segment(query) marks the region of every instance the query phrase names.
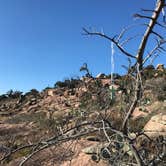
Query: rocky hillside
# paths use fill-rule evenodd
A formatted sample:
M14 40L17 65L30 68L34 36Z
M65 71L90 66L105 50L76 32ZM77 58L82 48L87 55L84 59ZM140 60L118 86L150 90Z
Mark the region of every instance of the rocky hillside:
M78 79L65 80L64 82L57 82L54 88L47 88L40 92L34 89L24 95L18 91L14 92L10 91L6 94L0 96L0 151L1 165L17 166L22 161L23 157L28 155L32 149L28 148L25 148L14 153L12 152L22 146L34 144L48 139L82 123L89 123L100 119L101 116L105 116L111 123L115 129L120 129L121 124L125 113L125 110L130 102L129 97L132 96L132 78L128 76L121 76L117 74L114 75L114 84L111 84L110 77L104 74L100 74L96 77L85 77ZM154 148L155 141L159 141L158 139L165 139L166 133L166 69L164 69L163 65L158 65L156 69L152 66L147 66L143 72L143 80L144 90L143 97L133 114L130 122L131 126L131 133L134 133L138 131L145 131L147 136L154 140L151 144L143 139L138 140L138 146L147 146L147 147L152 158L155 153L157 153ZM26 166L65 166L69 165L76 166L101 166L108 165L108 161L99 155L95 155L105 146L104 143L103 133L101 132L86 135L78 139L69 140L48 148L38 153L25 163ZM78 129L80 133L83 129ZM72 135L74 131L68 134ZM166 160L161 163L163 165Z

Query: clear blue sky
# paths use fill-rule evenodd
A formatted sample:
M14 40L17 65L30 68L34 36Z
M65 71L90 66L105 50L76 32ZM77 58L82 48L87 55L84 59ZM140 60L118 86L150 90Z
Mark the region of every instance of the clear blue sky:
M0 0L0 93L4 93L10 89L25 91L35 88L40 90L45 88L47 86L53 86L57 80L62 80L65 78L80 75L79 68L84 62L88 63L90 71L95 75L100 72L109 73L111 68L110 61L110 43L101 38L82 36L82 27L93 27L99 30L103 28L105 33L109 34L111 36L118 34L123 27L135 23L132 15L140 10L140 8L150 8L154 6L155 0L74 0ZM123 73L121 65L126 63L126 59L116 50L115 67L115 73ZM163 63L165 59L162 56L156 60L155 63ZM129 49L134 50L135 44L138 42L133 42L129 45ZM140 30L139 29L132 31L136 33Z

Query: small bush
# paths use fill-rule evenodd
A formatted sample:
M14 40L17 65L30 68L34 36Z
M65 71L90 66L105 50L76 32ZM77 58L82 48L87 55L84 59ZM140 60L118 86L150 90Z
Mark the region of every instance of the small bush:
M3 100L7 98L7 96L3 94L4 95L0 95L0 100Z
M122 77L117 73L113 73L113 78L116 79L120 79ZM111 74L110 73L107 77L107 78L111 78Z
M40 95L39 91L38 91L35 89L31 89L29 92L25 93L24 97L30 97L28 96L35 97L39 97Z
M67 84L66 83L61 81L57 81L54 86L56 88L68 87L67 86Z
M146 90L151 89L153 94L154 94L154 96L157 100L162 101L166 100L166 84L165 79L164 77L160 77L158 78L153 78L149 80L146 81L145 88L148 89Z
M39 91L35 89L31 89L30 92L30 93L35 95L39 93Z
M56 88L65 88L65 87L70 89L77 88L81 82L81 80L72 78L71 79L67 79L64 81L63 82L61 81L56 82L54 86Z
M15 98L13 99L18 98L22 95L22 92L18 91L9 90L6 94L6 96L10 98Z
M91 79L92 75L91 73L90 75L89 69L87 63L84 63L80 68L80 72L84 71L85 72L86 72L85 76L88 77L90 77Z

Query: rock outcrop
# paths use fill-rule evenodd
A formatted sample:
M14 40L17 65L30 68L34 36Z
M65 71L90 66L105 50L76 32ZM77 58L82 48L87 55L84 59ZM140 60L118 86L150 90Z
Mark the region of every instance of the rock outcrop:
M156 115L151 118L149 122L145 125L144 129L145 133L146 134L151 137L158 137L160 135L166 136L166 115L165 115L161 113L161 114Z
M163 72L164 70L164 64L159 64L156 66L156 70Z

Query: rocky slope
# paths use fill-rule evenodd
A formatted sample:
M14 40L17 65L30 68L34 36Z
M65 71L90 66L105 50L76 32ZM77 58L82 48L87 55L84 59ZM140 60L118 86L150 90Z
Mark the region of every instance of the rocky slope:
M115 83L111 86L110 77L103 74L101 74L94 78L85 77L80 80L72 79L65 82L57 82L55 88L47 88L41 92L39 92L34 89L23 95L21 93L10 91L8 94L0 96L0 157L2 158L11 151L23 145L29 145L49 138L57 134L61 129L66 130L79 124L82 122L88 122L93 121L99 118L99 115L106 115L116 129L121 125L123 112L126 107L126 102L120 102L125 100L127 101L130 94L131 82L127 76L122 76L116 75L115 79ZM144 92L143 97L132 116L131 122L131 131L144 130L147 135L152 138L157 138L159 135L165 138L166 134L166 82L166 70L160 65L155 69L151 66L144 69ZM39 153L26 163L27 166L43 166L60 165L65 166L69 165L76 166L103 166L108 164L104 159L97 158L92 154L97 154L91 149L96 149L101 146L102 135L97 135L93 134L73 141L68 141L49 148ZM29 149L25 149L14 154L1 163L1 165L15 166L19 164L23 157L29 153ZM110 87L113 87L115 95L112 101L110 97Z

